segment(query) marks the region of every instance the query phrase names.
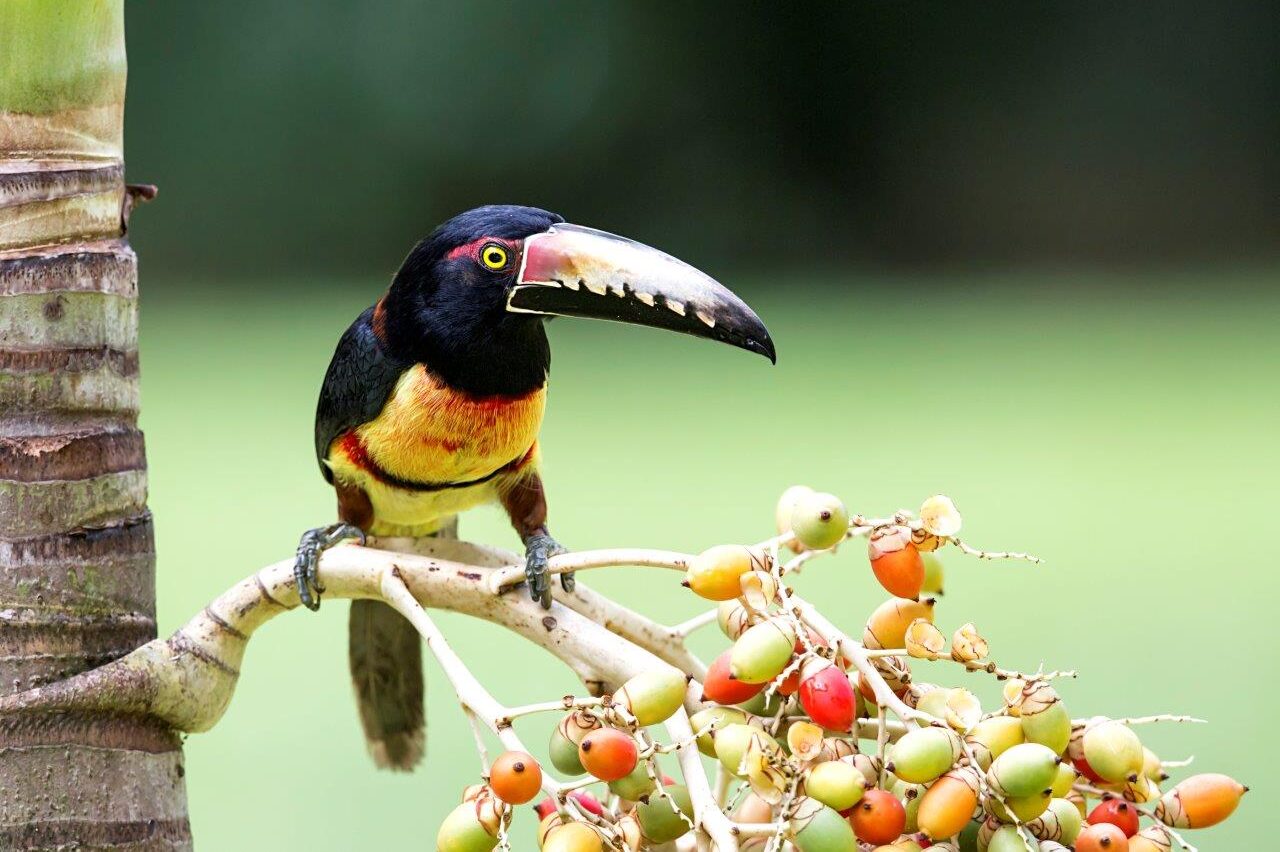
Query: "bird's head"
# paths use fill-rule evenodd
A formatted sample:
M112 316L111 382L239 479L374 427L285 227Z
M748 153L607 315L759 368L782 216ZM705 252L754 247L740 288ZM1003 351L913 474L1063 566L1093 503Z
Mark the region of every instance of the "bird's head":
M774 345L762 321L741 299L701 271L651 247L604 232L566 223L560 216L537 208L495 204L467 211L442 224L408 254L392 285L387 320L395 337L408 344L411 337L425 338L426 360L443 345L451 351L484 357L481 351L509 342L546 348L540 320L555 315L595 318L668 329L724 342L776 360Z

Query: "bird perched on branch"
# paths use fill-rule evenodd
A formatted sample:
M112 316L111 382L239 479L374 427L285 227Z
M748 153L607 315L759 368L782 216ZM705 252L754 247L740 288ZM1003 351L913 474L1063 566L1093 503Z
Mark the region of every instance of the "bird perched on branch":
M321 388L315 423L315 449L322 474L336 489L340 523L305 532L299 544L294 572L303 604L317 610L322 590L315 571L322 550L350 536L428 536L440 532L457 513L483 503L500 502L525 546L528 591L547 608L552 604L547 559L563 551L547 530L547 502L538 469L538 435L544 410L550 351L543 320L555 315L596 318L669 329L721 341L776 360L773 344L760 318L738 297L695 268L647 246L600 231L569 224L553 213L523 206L485 206L460 214L442 225L410 251L385 295L357 318L340 339ZM424 731L423 682L420 640L411 624L383 602L357 599L350 611L350 662L362 723L372 753L379 766L408 770L422 757ZM561 574L562 587L572 592L573 575Z

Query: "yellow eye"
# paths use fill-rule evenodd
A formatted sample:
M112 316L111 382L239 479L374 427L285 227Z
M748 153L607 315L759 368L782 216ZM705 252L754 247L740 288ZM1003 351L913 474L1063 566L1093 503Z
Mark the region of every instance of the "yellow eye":
M506 249L496 244L489 244L484 246L480 254L481 260L484 266L491 270L500 270L506 266L508 261L508 253Z

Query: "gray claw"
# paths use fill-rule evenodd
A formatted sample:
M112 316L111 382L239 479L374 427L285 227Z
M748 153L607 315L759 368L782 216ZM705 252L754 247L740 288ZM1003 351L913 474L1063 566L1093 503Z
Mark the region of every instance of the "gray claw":
M568 552L547 533L539 533L530 536L526 541L526 576L532 598L537 601L546 609L551 608L552 598L549 579L546 575L548 559L552 556ZM573 574L561 574L561 584L566 592L572 592L574 587Z
M319 557L326 550L344 539L357 538L362 546L367 541L364 532L355 526L344 523L337 523L329 526L307 530L301 537L297 549L294 567L294 576L301 603L310 610L317 611L320 607L320 597L325 590L317 574Z

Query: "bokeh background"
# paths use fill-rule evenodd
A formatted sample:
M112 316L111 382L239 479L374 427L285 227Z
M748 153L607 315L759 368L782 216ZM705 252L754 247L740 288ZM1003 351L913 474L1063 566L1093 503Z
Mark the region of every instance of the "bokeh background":
M561 319L551 327L556 366L543 438L555 533L572 547L648 545L687 550L770 535L775 496L797 481L840 493L856 511L887 513L942 490L957 499L974 544L1036 551L1043 567L949 558L941 624L978 623L1006 667L1077 667L1083 676L1061 688L1074 715L1188 712L1213 724L1147 728L1142 735L1164 755L1236 775L1256 789L1234 821L1202 837L1204 849L1265 848L1276 746L1271 728L1280 653L1273 622L1280 300L1280 14L1274 4L941 4L445 3L258 0L255 4L128 4L130 179L159 183L161 198L136 216L130 235L142 258L144 409L158 537L161 632L169 631L246 573L290 555L300 530L332 519L332 496L316 472L310 441L315 394L337 335L379 293L411 244L449 214L483 202L527 202L658 245L710 271L746 297L769 323L781 355L776 368L738 351L647 330ZM478 770L468 732L435 665L430 663L428 763L413 776L376 774L362 747L346 674L344 602L268 625L251 645L237 698L217 730L187 740L192 826L202 850L430 848L438 821ZM551 658L484 625L442 616L460 651L500 697L513 703L558 696L576 687ZM852 631L881 597L858 547L806 571L796 584ZM672 575L624 569L585 581L672 622L698 611ZM510 548L518 544L498 510L477 510L462 521L464 536ZM517 849L532 848L533 817L516 824ZM722 646L713 629L697 641L706 653Z

